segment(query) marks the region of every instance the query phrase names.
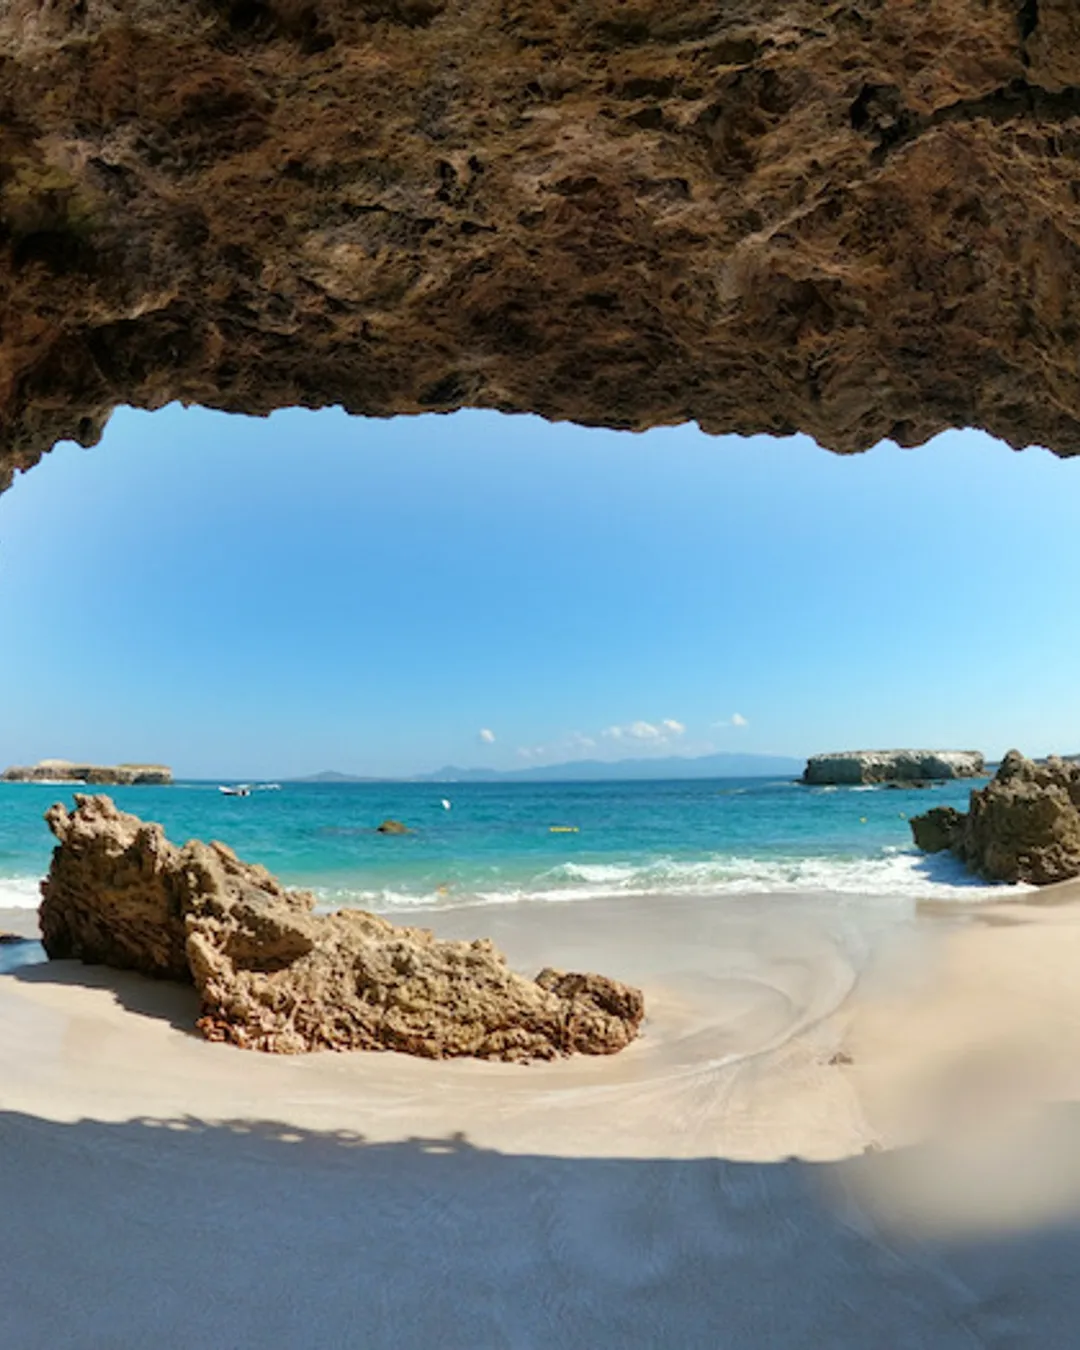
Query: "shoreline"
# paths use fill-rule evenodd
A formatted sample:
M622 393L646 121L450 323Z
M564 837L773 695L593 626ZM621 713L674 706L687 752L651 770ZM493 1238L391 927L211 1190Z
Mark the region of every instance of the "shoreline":
M635 904L702 903L723 905L814 903L825 895L852 907L867 903L893 905L899 913L938 904L945 910L1001 903L1034 891L1035 887L988 883L970 874L952 857L897 850L882 857L852 858L743 859L733 856L703 864L719 868L720 877L682 879L677 872L681 865L694 872L700 864L659 860L659 866L623 861L560 864L539 878L503 879L504 890L494 883L456 881L413 892L390 884L374 890L363 888L371 879L360 873L348 885L339 878L279 877L288 888L313 894L316 913L329 914L342 909L362 909L405 923L426 923L427 917L456 911L496 913L519 906L550 906L554 914L571 905L624 902ZM0 879L0 914L37 913L42 877L23 874Z

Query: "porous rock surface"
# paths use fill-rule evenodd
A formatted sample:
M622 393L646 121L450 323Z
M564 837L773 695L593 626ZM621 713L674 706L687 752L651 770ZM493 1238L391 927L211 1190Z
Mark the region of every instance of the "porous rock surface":
M977 751L964 751L891 750L887 751L847 751L815 755L808 759L802 781L807 784L869 784L891 782L920 782L979 776L985 771L984 757Z
M1080 451L1080 234L1080 9L1073 0L723 0L9 0L0 16L0 484L64 435L91 444L118 402L153 408L175 398L253 414L296 403L381 415L482 406L633 429L696 418L708 432L807 432L837 451L861 450L887 435L910 446L951 425L979 425L1017 445L1039 442L1067 455Z
M180 848L168 841L161 827L121 811L105 796L76 795L74 812L55 804L46 817L59 842L43 890L40 921L45 949L52 958L73 957L194 983L202 999L198 1027L207 1038L265 1051L295 1053L319 1049L391 1049L434 1058L466 1055L501 1060L548 1059L568 1053L613 1054L635 1039L644 1013L641 992L601 976L543 970L534 982L512 971L490 941L439 941L424 929L399 927L359 910L318 917L310 894L286 890L263 868L242 862L224 845L192 841Z
M949 849L972 871L990 881L1044 885L1080 876L1080 763L1053 757L1037 764L1013 749L1004 758L993 780L986 787L972 792L967 814L940 807L910 821L916 845L931 853Z

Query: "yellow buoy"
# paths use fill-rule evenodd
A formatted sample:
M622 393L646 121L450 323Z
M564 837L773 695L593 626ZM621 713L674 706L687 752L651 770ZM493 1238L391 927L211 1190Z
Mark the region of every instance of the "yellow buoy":
M579 827L569 826L549 826L549 832L556 833L575 833L579 832Z

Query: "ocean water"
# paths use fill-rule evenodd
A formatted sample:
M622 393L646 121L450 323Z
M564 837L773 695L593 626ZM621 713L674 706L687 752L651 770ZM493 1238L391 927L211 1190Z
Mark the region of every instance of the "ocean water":
M323 905L392 909L516 903L525 900L564 903L604 897L690 895L724 897L765 894L891 897L907 905L921 898L980 899L996 890L976 883L949 857L920 855L912 848L908 817L937 804L965 808L971 783L942 784L922 789L807 788L785 779L561 784L292 784L240 798L225 797L213 783L179 783L167 788L112 788L118 806L163 824L172 841L221 839L245 859L263 864L289 884L313 890ZM0 783L0 906L36 906L52 843L42 813L55 800L71 801L72 786ZM381 836L374 828L388 816L412 827L406 836Z

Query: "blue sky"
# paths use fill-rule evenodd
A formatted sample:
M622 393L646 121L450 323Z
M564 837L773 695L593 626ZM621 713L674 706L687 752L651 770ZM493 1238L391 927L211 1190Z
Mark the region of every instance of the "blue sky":
M62 444L0 500L0 761L21 763L52 755L98 760L161 759L185 776L286 776L332 767L365 774L407 774L449 763L506 767L576 758L739 750L799 754L840 748L911 746L1080 751L1080 636L1076 595L1080 566L1080 461L1059 462L1041 449L1018 454L978 433L950 433L918 452L883 445L864 457L835 458L804 439L710 438L689 427L632 435L478 412L377 422L294 409L256 420L172 406L154 414L120 409L93 451Z

